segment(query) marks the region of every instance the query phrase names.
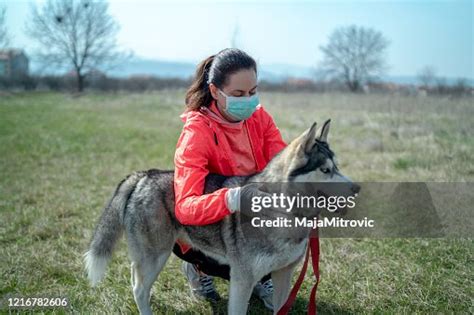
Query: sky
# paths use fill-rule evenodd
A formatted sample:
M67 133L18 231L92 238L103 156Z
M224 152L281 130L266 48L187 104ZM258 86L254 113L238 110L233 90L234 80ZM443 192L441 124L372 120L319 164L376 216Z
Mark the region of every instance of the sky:
M243 49L261 64L288 64L314 68L323 58L319 46L327 44L327 38L335 28L353 24L373 28L383 33L390 43L387 51L388 75L416 75L425 66L432 66L438 75L453 78L461 77L474 79L473 1L438 1L434 0L416 1L276 1L193 1L109 0L109 9L111 14L121 26L118 38L120 46L140 57L172 61L197 62L229 46L234 33L239 48ZM30 51L34 50L34 41L26 36L24 24L28 20L30 5L44 0L0 0L0 5L7 6L7 26L10 32L12 45Z

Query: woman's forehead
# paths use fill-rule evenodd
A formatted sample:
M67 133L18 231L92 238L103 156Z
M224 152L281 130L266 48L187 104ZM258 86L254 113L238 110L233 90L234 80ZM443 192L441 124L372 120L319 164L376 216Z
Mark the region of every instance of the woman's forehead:
M252 69L244 69L230 75L227 82L226 89L231 91L236 90L248 91L254 89L257 84L257 77L255 71Z

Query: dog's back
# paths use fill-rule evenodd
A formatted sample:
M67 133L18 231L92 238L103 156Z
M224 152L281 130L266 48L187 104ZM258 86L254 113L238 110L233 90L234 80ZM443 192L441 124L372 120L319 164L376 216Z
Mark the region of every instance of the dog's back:
M127 235L129 254L133 257L139 258L151 248L169 248L180 235L190 241L188 235L192 235L196 243L211 244L216 248L223 248L225 244L219 244L223 239L214 233L221 229L217 226L223 223L206 226L206 228L181 225L176 218L174 211L174 192L173 185L174 171L168 170L151 169L146 171L137 171L127 176L121 181L104 209L96 227L89 249L84 256L87 273L92 285L96 285L102 278L105 273L106 266L111 257L115 244L125 229ZM229 177L213 174L209 174L206 179L205 193L209 193L223 187ZM240 177L231 182L235 184L243 181L245 177Z

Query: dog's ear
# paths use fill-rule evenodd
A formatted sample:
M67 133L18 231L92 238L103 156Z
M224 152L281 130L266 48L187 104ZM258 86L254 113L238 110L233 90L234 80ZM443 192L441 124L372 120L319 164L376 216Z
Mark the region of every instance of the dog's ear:
M331 119L328 119L323 125L318 132L319 135L317 139L322 142L327 142L327 137L330 129L330 125Z
M309 153L314 145L315 143L315 139L317 127L317 123L315 122L314 122L311 127L304 132L302 136L303 137L301 143L302 148L303 148L305 153Z

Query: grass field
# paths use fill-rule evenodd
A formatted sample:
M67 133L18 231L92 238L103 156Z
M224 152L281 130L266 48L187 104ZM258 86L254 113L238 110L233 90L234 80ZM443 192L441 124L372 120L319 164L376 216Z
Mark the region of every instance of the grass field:
M86 249L99 214L118 182L131 171L153 168L171 169L174 149L182 124L178 116L183 110L184 91L164 91L160 93L128 95L86 95L79 98L61 94L37 93L0 96L0 245L0 296L68 296L72 313L137 313L129 282L130 275L125 243L121 241L102 284L92 290L84 277L82 254ZM339 94L297 94L261 93L261 102L274 117L286 141L290 140L309 126L312 121L332 118L330 140L344 173L359 181L474 181L474 99L417 98L413 97ZM378 313L473 313L474 281L474 245L471 239L321 239L321 282L318 289L318 310L321 314ZM157 314L208 314L213 312L209 304L191 299L178 259L173 256L153 287L152 308ZM292 313L305 313L309 293L314 277L309 273ZM228 294L226 281L217 279L217 287L224 299L218 309L224 311ZM252 299L250 314L268 314L257 300Z

